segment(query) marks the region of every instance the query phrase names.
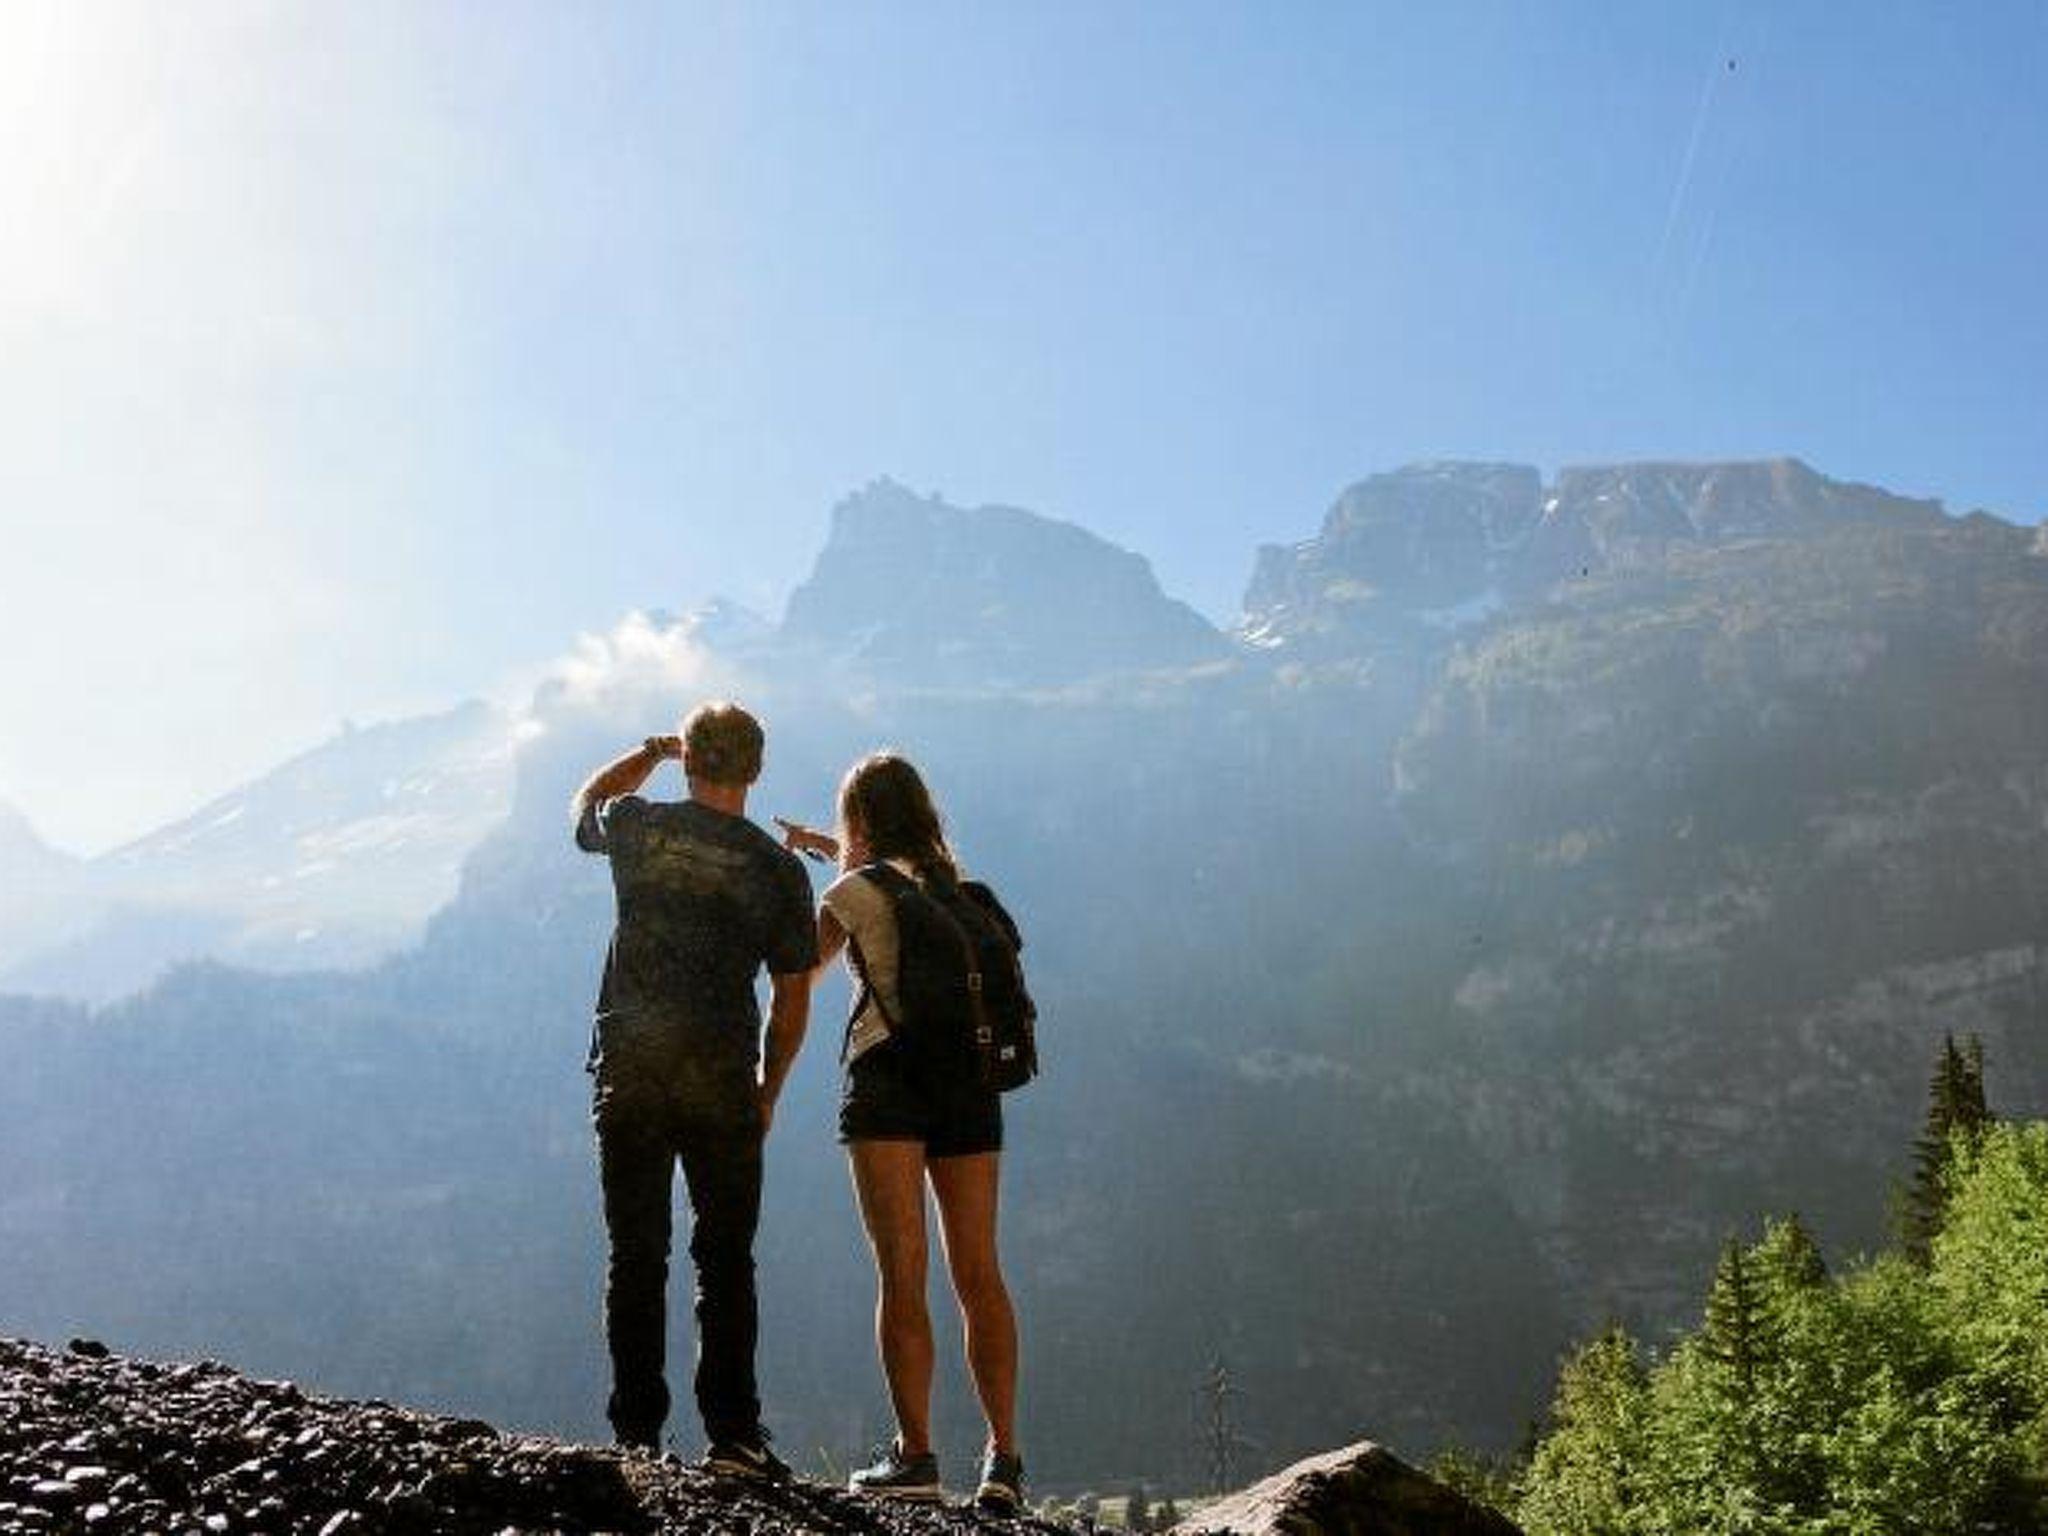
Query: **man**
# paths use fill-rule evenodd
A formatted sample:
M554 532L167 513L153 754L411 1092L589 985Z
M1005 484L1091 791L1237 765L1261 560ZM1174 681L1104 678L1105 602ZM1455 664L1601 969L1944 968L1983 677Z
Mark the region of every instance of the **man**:
M589 1068L595 1077L594 1111L610 1253L605 1296L606 1333L614 1373L608 1415L621 1445L656 1450L671 1401L665 1377L667 1276L674 1167L681 1162L691 1205L697 1339L695 1394L710 1444L707 1470L779 1481L789 1476L761 1425L754 1366L757 1314L752 1251L762 1186L762 1147L780 1091L803 1040L808 1017L808 974L818 959L809 880L797 858L744 816L748 794L761 769L764 733L754 717L735 703L717 702L694 709L679 736L656 736L599 770L574 796L576 844L610 859L618 913L597 1005ZM663 759L680 757L689 795L681 802L652 802L635 794ZM755 979L764 964L771 975L772 1001L763 1050Z

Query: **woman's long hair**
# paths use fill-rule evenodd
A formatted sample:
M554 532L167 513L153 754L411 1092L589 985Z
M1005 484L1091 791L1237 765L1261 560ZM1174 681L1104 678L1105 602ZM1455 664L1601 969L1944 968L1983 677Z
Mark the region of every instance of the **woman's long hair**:
M838 791L838 814L841 846L850 847L858 831L870 860L902 859L910 863L922 878L955 881L959 871L935 803L916 767L897 753L881 750L858 761L848 771Z

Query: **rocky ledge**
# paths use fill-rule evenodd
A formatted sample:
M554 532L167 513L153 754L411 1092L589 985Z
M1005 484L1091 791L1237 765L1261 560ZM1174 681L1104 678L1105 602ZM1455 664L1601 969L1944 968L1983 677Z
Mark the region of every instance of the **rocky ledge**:
M1069 1528L1026 1516L1002 1519L964 1507L891 1503L800 1480L779 1487L710 1476L675 1461L499 1431L487 1423L311 1394L288 1382L250 1379L215 1361L164 1363L124 1359L92 1340L74 1340L64 1352L0 1338L0 1533L159 1533L165 1536L513 1536L523 1533L822 1533L827 1536L1075 1535ZM1234 1497L1199 1511L1174 1531L1204 1536L1520 1536L1512 1525L1366 1442L1301 1463Z
M712 1477L671 1461L498 1431L481 1421L443 1418L385 1404L320 1397L287 1382L253 1380L215 1362L159 1363L120 1358L93 1341L77 1340L64 1352L0 1338L0 1531L213 1536L234 1533L342 1536L539 1532L907 1533L1060 1530L1031 1519L991 1519L968 1509L891 1504L802 1481L778 1488Z

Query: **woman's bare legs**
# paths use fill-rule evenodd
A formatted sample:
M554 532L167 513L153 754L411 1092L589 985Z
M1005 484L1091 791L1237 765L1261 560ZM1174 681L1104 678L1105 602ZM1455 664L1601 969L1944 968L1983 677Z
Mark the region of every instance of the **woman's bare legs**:
M858 1204L875 1259L879 1285L876 1325L877 1344L899 1429L899 1447L905 1455L921 1455L931 1450L929 1421L934 1347L926 1300L927 1250L924 1196L925 1149L921 1141L856 1140L847 1145Z
M946 1258L963 1319L967 1363L989 1428L990 1448L1003 1454L1016 1455L1014 1412L1018 1353L1014 1314L997 1256L998 1152L933 1159L926 1165L939 1208ZM926 1324L926 1383L930 1377L929 1328ZM919 1206L919 1241L922 1248L922 1210Z

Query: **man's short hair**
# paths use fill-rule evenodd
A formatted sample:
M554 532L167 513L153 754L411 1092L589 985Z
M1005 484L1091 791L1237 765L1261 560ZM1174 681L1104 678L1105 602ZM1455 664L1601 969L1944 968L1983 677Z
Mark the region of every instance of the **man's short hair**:
M701 704L686 717L682 729L684 771L687 776L722 785L751 786L761 771L765 735L756 717L737 703L722 700Z

